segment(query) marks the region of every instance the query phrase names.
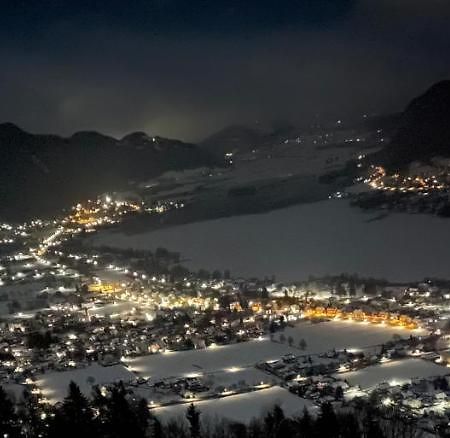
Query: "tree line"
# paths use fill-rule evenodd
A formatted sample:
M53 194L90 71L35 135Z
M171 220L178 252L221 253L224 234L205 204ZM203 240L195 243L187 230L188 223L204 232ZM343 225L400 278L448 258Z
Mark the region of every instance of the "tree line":
M378 408L374 400L362 401L351 408L343 408L336 411L329 402L323 402L316 415L311 415L305 407L300 415L292 417L286 415L281 407L276 405L264 415L251 420L248 424L222 419L203 417L201 410L191 403L186 409L183 422L178 417L162 423L149 409L147 401L142 398L136 398L120 383L104 391L94 386L93 396L89 399L83 395L80 389L75 383L71 381L66 398L55 406L39 403L38 398L26 390L20 402L15 404L0 385L0 436L7 438L29 437L50 438L208 438L398 438L417 438L421 436L413 420L407 418L394 408ZM450 436L444 431L438 431L438 436Z

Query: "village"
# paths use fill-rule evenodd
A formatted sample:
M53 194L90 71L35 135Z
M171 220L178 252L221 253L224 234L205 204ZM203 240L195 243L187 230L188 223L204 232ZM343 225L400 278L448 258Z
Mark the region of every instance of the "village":
M183 267L179 254L160 248L153 252L90 246L88 236L98 228L111 226L131 214L162 214L170 208L182 208L178 203L148 207L135 201L119 201L107 196L82 206L78 204L69 215L50 223L39 221L16 228L3 226L5 245L1 258L0 383L18 399L27 387L42 405L62 402L71 381L76 382L87 397L97 386L105 393L120 380L134 397L144 397L154 412L187 403L241 397L281 388L285 396L295 395L313 411L326 401L338 408L358 403L358 399L376 396L380 405L397 405L414 418L421 416L421 427L429 431L446 421L450 406L447 364L450 360L447 319L450 300L450 284L436 280L401 285L349 275L315 278L292 284L277 283L274 278L256 279L234 278L230 272L191 272Z

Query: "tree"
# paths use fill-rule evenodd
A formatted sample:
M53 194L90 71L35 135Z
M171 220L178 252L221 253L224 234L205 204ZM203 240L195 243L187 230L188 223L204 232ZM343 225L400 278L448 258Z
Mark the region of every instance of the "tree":
M276 433L276 438L293 438L298 437L298 424L296 421L289 418L285 418L279 425L277 430Z
M215 280L221 280L222 278L222 272L218 270L214 270L212 274L212 278Z
M46 415L36 397L32 393L27 390L23 391L23 401L19 410L19 417L23 427L23 432L26 437L36 437L45 436L46 432L46 426L43 420L45 419Z
M276 437L281 424L285 418L284 412L280 406L276 404L271 411L268 412L264 418L264 424L265 436L273 438Z
M336 294L341 296L345 296L347 293L345 288L342 283L339 283L336 287Z
M251 438L259 438L264 435L263 428L261 423L259 419L257 419L253 418L250 423L248 427L248 437Z
M356 296L356 291L355 282L353 278L351 278L349 282L349 295L353 297Z
M364 284L363 290L365 295L376 295L377 293L377 287L375 283L371 282L368 282Z
M236 422L229 424L229 427L230 437L235 438L247 438L247 428L244 424Z
M164 438L187 438L187 434L184 427L183 423L178 422L174 419L170 419L172 420L169 420L165 428L164 429Z
M337 438L339 435L339 426L337 418L333 408L331 404L327 402L321 404L321 409L316 422L316 433L318 438Z
M56 438L62 436L69 438L82 437L94 437L97 435L92 410L86 397L81 392L77 384L71 381L69 385L69 391L61 406L56 410L55 415L51 423L50 428L49 436Z
M346 414L341 414L339 417L339 427L341 436L347 438L361 438L361 432L358 420L353 413L348 413Z
M306 438L312 436L313 426L314 428L313 420L310 415L309 412L305 406L303 410L303 414L299 421L299 425L301 436Z
M136 409L136 413L137 423L141 433L144 437L149 427L151 416L148 406L147 400L143 398L138 401L138 403Z
M112 388L110 397L106 399L106 406L105 417L103 418L106 428L107 436L110 438L121 438L127 436L135 438L143 437L145 435L140 428L138 417L135 409L131 406L126 397L126 391L122 383L120 383Z
M375 418L373 414L372 409L369 409L363 421L363 427L364 435L363 433L364 438L383 438L384 435L379 424L379 421Z
M189 423L190 433L191 438L199 438L200 436L200 412L198 411L193 403L191 403L186 412L186 419L187 419Z
M335 390L335 399L338 400L342 400L344 396L344 394L343 390L341 386L337 386Z
M149 416L149 425L148 430L149 428L149 434L150 438L164 438L163 430L162 426L160 422L155 416L150 413Z
M8 397L6 393L0 385L0 436L3 437L14 438L20 436L20 429L17 423L17 418L12 401Z

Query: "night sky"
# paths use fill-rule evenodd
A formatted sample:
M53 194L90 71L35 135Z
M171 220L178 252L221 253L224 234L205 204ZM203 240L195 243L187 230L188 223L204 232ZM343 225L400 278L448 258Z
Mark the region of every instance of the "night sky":
M287 120L299 125L311 120L337 117L345 119L359 115L399 110L413 97L438 80L450 77L450 0L258 0L206 0L132 0L128 1L64 0L20 1L1 1L0 28L0 121L11 121L30 131L69 134L77 130L93 129L117 136L133 130L145 130L149 133L195 141L232 122L266 126L274 121Z

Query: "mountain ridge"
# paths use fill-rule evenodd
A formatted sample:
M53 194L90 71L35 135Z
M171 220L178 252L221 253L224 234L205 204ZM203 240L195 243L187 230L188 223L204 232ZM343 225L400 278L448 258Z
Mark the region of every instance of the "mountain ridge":
M1 218L8 220L21 220L33 217L40 217L54 214L78 201L105 191L120 190L129 187L130 182L148 179L169 170L181 170L195 167L221 165L210 154L193 144L161 137L150 137L145 134L151 141L146 144L143 140L142 133L137 136L132 133L119 139L93 131L79 131L67 137L51 134L31 134L13 123L8 122L0 124L0 155L2 159L2 172L0 172L0 192Z

